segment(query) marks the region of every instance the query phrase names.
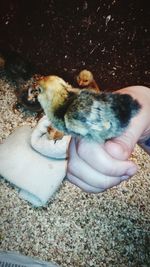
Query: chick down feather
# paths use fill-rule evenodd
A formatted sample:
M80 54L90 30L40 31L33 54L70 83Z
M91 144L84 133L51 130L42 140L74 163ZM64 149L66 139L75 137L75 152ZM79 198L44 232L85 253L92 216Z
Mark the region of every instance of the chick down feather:
M85 89L81 91L77 90L77 93L68 91L68 85L66 82L66 86L62 83L61 89L56 86L52 86L51 82L47 82L45 86L42 87L42 92L40 96L39 95L39 100L46 114L55 128L67 134L96 141L102 143L109 139L116 137L122 134L122 132L126 130L131 120L139 111L141 107L137 100L133 99L130 95L126 94L112 93L98 93ZM41 85L45 85L42 80ZM56 77L57 80L57 76L52 76Z

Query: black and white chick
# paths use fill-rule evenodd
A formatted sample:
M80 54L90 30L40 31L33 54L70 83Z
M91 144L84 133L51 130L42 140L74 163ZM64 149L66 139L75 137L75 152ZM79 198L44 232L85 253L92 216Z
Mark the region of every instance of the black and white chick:
M67 134L78 137L96 141L96 142L103 143L107 140L120 135L125 131L129 124L131 120L140 110L140 105L137 100L133 99L130 95L126 94L112 93L97 93L88 89L80 90L72 88L69 84L59 77L55 76L47 76L42 78L37 82L37 86L40 92L38 96L38 99L53 127Z
M35 75L35 70L33 65L24 58L17 53L13 52L4 52L3 50L0 54L0 77L4 77L8 80L7 81L11 83L15 89L14 93L15 93L17 100L13 107L14 112L18 108L22 107L32 112L36 112L40 115L42 113L42 109L39 102L37 100L37 95L38 93L34 86L35 83L37 78L42 75L36 74Z
M35 86L36 80L38 76L39 79L39 76L37 75L35 75L28 80L23 83L20 83L20 85L15 91L16 96L17 98L17 102L14 106L13 108L14 110L20 108L18 107L22 106L26 109L31 111L32 112L38 112L38 114L42 113L42 108L37 98L38 96L38 90Z

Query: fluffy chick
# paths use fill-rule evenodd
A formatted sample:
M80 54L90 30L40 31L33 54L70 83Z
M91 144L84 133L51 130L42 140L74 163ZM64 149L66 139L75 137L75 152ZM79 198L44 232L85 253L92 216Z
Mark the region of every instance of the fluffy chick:
M65 132L63 133L83 138L87 138L89 140L93 140L102 143L111 138L119 136L128 126L132 117L136 115L140 109L140 104L129 95L127 94L97 93L91 90L86 89L82 90L73 91L67 83L62 79L56 76L48 76L41 78L38 82L40 93L38 99L46 114L49 119L54 127L60 131Z
M38 93L38 89L36 88L35 87L36 80L41 76L35 75L28 80L20 84L20 86L16 89L15 93L17 98L17 103L15 104L13 108L14 110L18 108L19 106L23 106L24 108L29 110L33 112L37 112L40 113L42 112L42 108L40 104L37 99Z
M100 90L100 89L95 80L94 79L92 72L89 71L85 69L85 70L80 71L79 75L77 77L77 81L79 86L85 89L85 88L95 90L93 91L99 92Z

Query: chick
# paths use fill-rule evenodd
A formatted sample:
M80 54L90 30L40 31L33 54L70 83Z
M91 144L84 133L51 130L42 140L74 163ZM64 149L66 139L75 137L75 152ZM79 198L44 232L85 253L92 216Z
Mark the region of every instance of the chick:
M37 99L39 92L37 87L36 89L36 80L37 80L43 76L36 74L35 74L25 85L27 89L27 100L32 103L33 102L34 104L37 100Z
M55 76L47 76L40 79L37 84L39 87L40 92L38 98L47 116L51 122L54 128L58 129L58 130L70 135L75 136L82 138L86 138L89 140L93 140L102 143L111 138L119 136L128 126L132 117L136 115L140 109L140 104L129 95L116 93L115 94L109 93L97 93L91 90L86 89L74 91L70 87L64 80L59 77Z
M82 70L77 77L77 81L79 86L83 88L93 89L94 91L99 92L100 90L100 89L95 80L94 79L93 74L89 71L85 69L86 70Z
M14 85L15 90L15 94L17 98L16 104L12 107L14 111L20 107L24 107L24 108L33 112L41 113L42 109L38 101L37 100L37 90L35 90L34 86L35 82L40 75L36 74L35 75L35 70L33 65L24 58L23 58L17 53L13 52L9 52L7 53L3 51L4 52L0 52L0 78L2 74L8 81L9 82Z
M38 112L39 114L42 112L42 108L40 104L37 99L38 94L38 90L35 86L35 83L38 78L39 80L39 75L35 75L28 80L23 82L24 83L20 83L20 86L18 86L15 92L17 98L17 102L14 106L13 108L14 110L18 108L20 106L22 106L27 109L33 112Z

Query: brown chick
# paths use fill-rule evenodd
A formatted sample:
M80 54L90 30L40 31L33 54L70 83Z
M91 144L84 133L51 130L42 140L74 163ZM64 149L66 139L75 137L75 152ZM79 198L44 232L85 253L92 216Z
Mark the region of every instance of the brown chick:
M64 80L59 77L55 76L47 76L40 79L37 84L39 88L40 93L39 94L38 99L53 127L67 134L96 141L102 143L109 139L121 135L123 131L125 131L129 124L131 120L139 111L141 107L139 103L128 94L110 93L97 93L91 90L86 89L82 90L73 91L70 87Z
M99 92L101 91L99 87L94 79L92 72L89 71L85 69L86 70L82 70L77 77L77 81L79 86L85 89L85 88L95 90L93 91Z

